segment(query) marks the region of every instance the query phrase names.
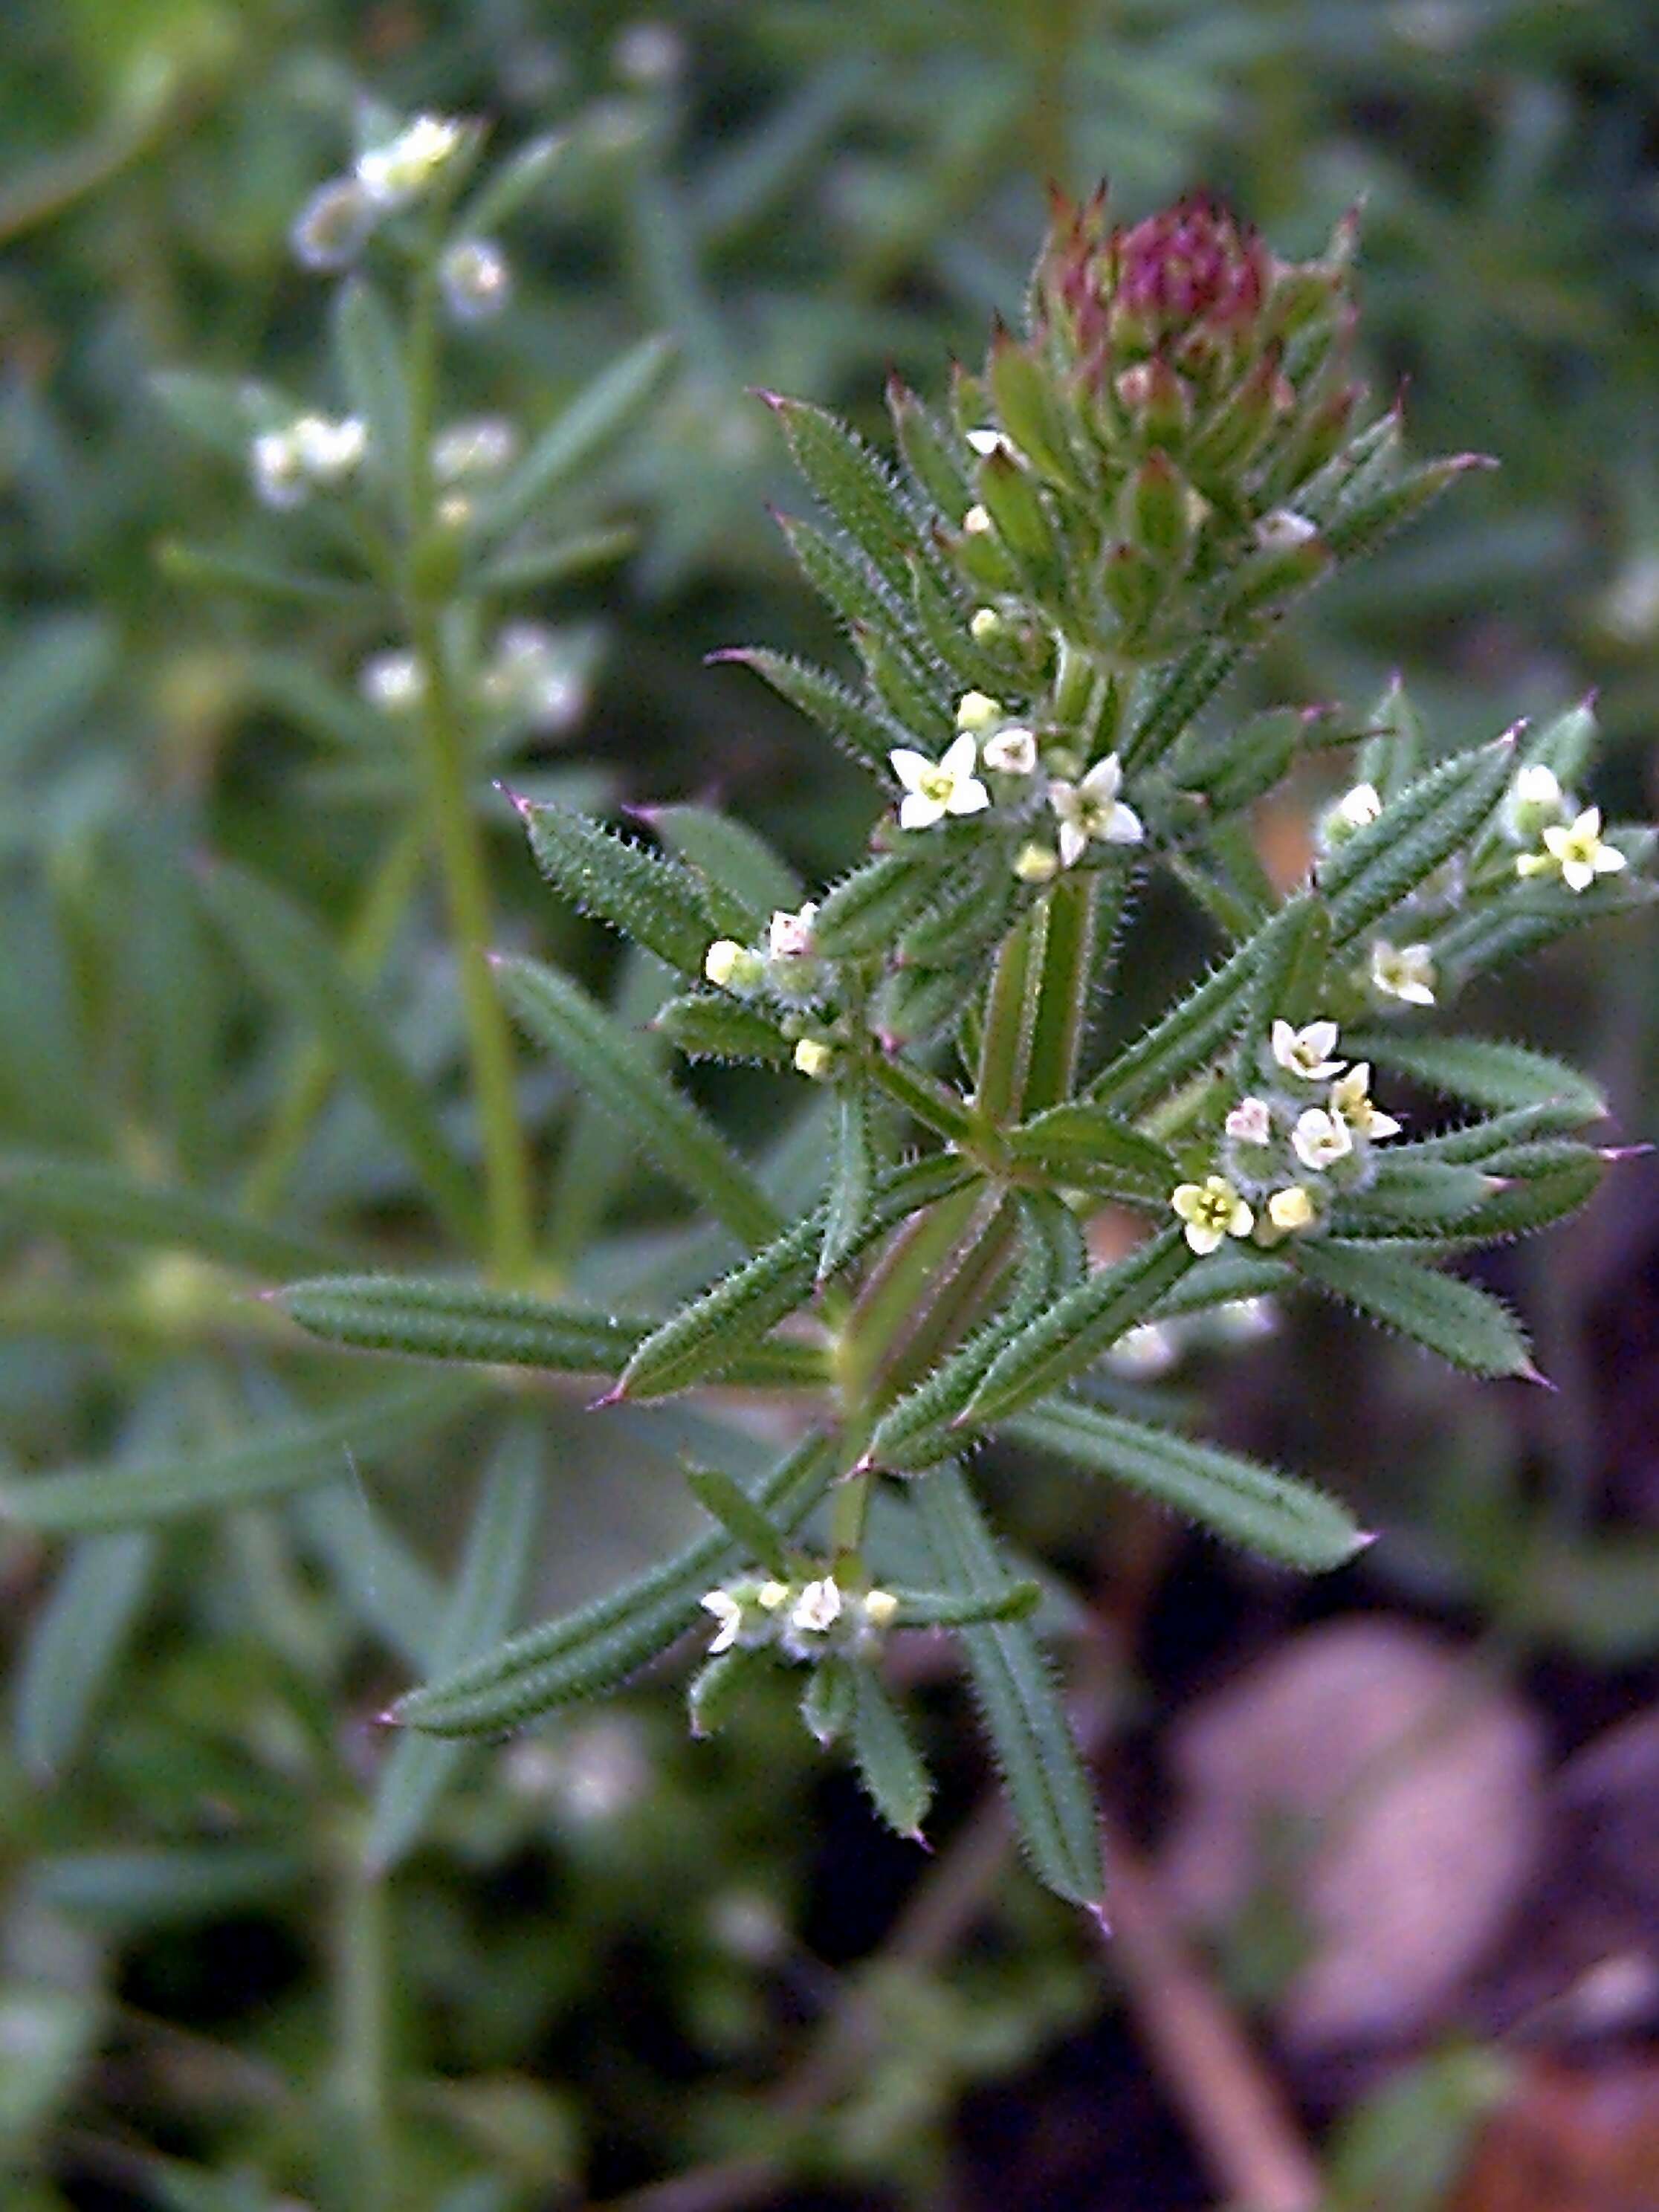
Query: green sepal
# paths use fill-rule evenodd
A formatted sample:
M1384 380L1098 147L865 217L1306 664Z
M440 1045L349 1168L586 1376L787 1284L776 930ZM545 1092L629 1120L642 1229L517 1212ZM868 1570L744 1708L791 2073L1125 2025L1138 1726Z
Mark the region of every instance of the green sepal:
M996 1359L960 1419L961 1425L982 1429L1044 1396L1084 1370L1130 1328L1144 1318L1158 1298L1195 1262L1180 1230L1172 1226L1147 1238L1122 1260L1093 1272L1030 1324Z
M718 936L729 933L746 939L753 927L753 915L728 897L711 899L708 884L690 867L653 853L573 809L519 799L532 854L544 877L577 911L618 930L689 977L700 978L709 944Z
M783 1066L790 1062L795 1047L774 1018L732 997L709 993L692 993L669 999L657 1012L649 1025L689 1057Z
M701 1537L660 1565L568 1614L542 1624L400 1698L391 1717L398 1723L438 1735L495 1735L556 1707L608 1690L655 1657L699 1619L702 1595L740 1571L746 1562L722 1528ZM802 1442L757 1486L754 1502L787 1531L796 1528L818 1503L836 1463L832 1440L816 1436Z
M613 1376L621 1371L658 1324L560 1304L530 1295L462 1282L367 1275L328 1277L289 1285L272 1298L301 1328L327 1341L434 1359L515 1366L577 1375ZM762 1340L746 1346L726 1372L734 1385L751 1389L803 1389L822 1383L826 1371L823 1352L810 1343Z
M918 1838L933 1796L932 1782L901 1716L871 1666L859 1663L853 1668L854 1698L850 1719L850 1749L861 1784L879 1816L895 1832L908 1838Z
M1500 1301L1471 1283L1443 1274L1401 1253L1375 1244L1364 1245L1309 1239L1293 1246L1293 1262L1304 1278L1385 1326L1408 1336L1464 1372L1489 1376L1534 1376L1528 1341L1515 1318Z
M1585 1124L1607 1117L1610 1109L1605 1095L1593 1079L1556 1058L1511 1042L1474 1037L1420 1036L1382 1030L1371 1032L1344 1032L1344 1049L1354 1060L1367 1060L1389 1073L1402 1075L1452 1097L1498 1110L1550 1104L1576 1110Z
M817 1660L811 1668L800 1698L799 1711L803 1724L822 1750L830 1748L845 1734L853 1718L855 1700L854 1670L851 1662L841 1655L830 1654Z
M1343 1565L1369 1541L1343 1505L1312 1485L1228 1450L1184 1437L1073 1399L1059 1397L1000 1426L999 1435L1120 1483L1230 1541L1304 1572L1324 1572Z
M602 1101L664 1173L708 1208L740 1241L753 1247L765 1245L781 1226L775 1208L713 1124L655 1066L635 1037L623 1030L570 979L528 959L501 959L495 965L506 997L528 1032L557 1057L581 1085Z
M1450 758L1411 784L1385 805L1380 816L1337 847L1319 866L1319 884L1329 903L1333 944L1339 951L1385 918L1474 836L1503 796L1514 769L1514 742L1508 737Z
M758 647L729 648L710 657L717 662L729 662L750 668L789 704L818 725L846 753L884 776L889 774L889 753L904 740L904 733L889 726L883 717L837 678L801 659Z
M907 587L906 556L921 550L921 541L914 519L902 505L887 471L852 430L828 411L806 402L766 394L768 402L781 422L794 462L823 507L858 546L889 588L902 596Z
M1000 422L1012 442L1050 483L1073 493L1082 488L1066 433L1064 410L1047 374L1028 349L1000 328L994 337L988 367L988 381Z
M1105 1884L1094 1794L1047 1662L1029 1623L1001 1621L960 1630L975 1695L1024 1849L1038 1879L1059 1896L1098 1912ZM959 1469L948 1464L931 1474L912 1493L936 1570L946 1588L969 1596L1001 1596L1006 1582L996 1549Z
M767 1514L732 1477L720 1469L689 1466L685 1470L686 1483L699 1503L750 1559L781 1579L789 1578L786 1539Z

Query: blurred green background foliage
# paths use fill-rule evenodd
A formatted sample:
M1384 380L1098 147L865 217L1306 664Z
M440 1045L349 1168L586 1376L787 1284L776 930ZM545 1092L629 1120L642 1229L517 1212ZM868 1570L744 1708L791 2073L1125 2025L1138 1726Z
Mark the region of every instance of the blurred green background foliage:
M346 156L357 97L486 118L501 151L556 127L569 146L511 228L512 304L451 346L446 414L503 413L532 435L634 344L665 333L678 364L661 398L557 514L577 553L521 603L556 640L561 703L495 733L516 787L606 808L709 797L765 829L809 882L845 865L871 817L856 776L716 648L753 641L841 659L767 512L802 503L757 386L831 402L879 441L887 371L930 392L1019 303L1051 179L1075 192L1106 175L1125 216L1206 185L1298 254L1363 203L1363 365L1377 392L1402 388L1418 451L1486 450L1501 460L1288 625L1227 706L1372 698L1399 669L1440 746L1597 693L1613 811L1653 812L1659 688L1659 51L1642 0L855 0L665 7L647 16L531 0L13 0L0 88L0 1472L200 1466L274 1431L311 1479L289 1496L59 1541L0 1517L0 1624L15 1723L0 1757L0 2166L8 2205L251 2212L368 2203L354 2161L393 2132L403 2203L484 2212L617 2196L686 2167L760 2160L748 2203L1206 2203L1121 2027L1115 1972L1060 1906L1011 1877L975 1923L929 1920L925 1870L808 1758L781 1698L711 1747L688 1742L674 1680L473 1758L395 1875L362 1872L384 1704L426 1664L478 1485L479 1399L307 1349L252 1293L343 1249L366 1266L444 1264L418 1176L352 1084L305 1072L304 1031L203 884L206 863L240 865L350 955L456 1155L477 1152L443 906L410 846L405 739L358 690L364 659L401 643L374 605L216 588L211 561L269 562L289 524L256 505L243 466L184 440L155 393L166 371L260 378L326 411L343 405L323 345L328 289L289 250L295 213ZM1558 1395L1453 1387L1395 1345L1355 1346L1322 1319L1191 1367L1237 1437L1322 1472L1388 1539L1334 1595L1290 1591L1038 1468L995 1471L1008 1524L1064 1571L1072 1620L1115 1626L1113 1787L1128 1819L1161 1828L1160 1728L1171 1703L1322 1607L1407 1609L1478 1638L1536 1693L1564 1750L1647 1693L1659 1640L1659 1497L1650 1459L1659 1201L1639 1164L1620 1192L1492 1276L1528 1313ZM694 1525L675 1461L705 1443L699 1415L612 1413L597 1437L565 1393L497 1437L489 1480L545 1496L522 1618L603 1587ZM548 1273L599 1299L696 1277L701 1254L666 1184L607 1164L556 1072L522 1059ZM1652 1126L1659 1036L1650 940L1626 922L1486 995L1489 1025L1588 1061L1632 1139ZM510 810L478 778L499 941L563 963L644 1020L653 986L538 886ZM1418 2103L1363 2078L1304 2099L1354 2107L1331 2201L1360 2205L1389 2127L1455 2143L1491 2085L1431 2057ZM980 1787L952 1685L921 1680L951 1837ZM1055 2116L1061 2175L985 2148L990 2094ZM770 1086L692 1080L743 1144L773 1139ZM1146 1003L1205 948L1154 907ZM1261 1929L1231 1963L1243 2000L1286 1971ZM79 1204L42 1205L33 1176L44 1154L86 1169ZM259 1225L182 1233L189 1204ZM1293 863L1304 817L1261 825ZM1066 2069L1079 2050L1099 2069L1092 2106ZM810 1130L774 1170L809 1175ZM272 1123L307 1081L315 1113Z

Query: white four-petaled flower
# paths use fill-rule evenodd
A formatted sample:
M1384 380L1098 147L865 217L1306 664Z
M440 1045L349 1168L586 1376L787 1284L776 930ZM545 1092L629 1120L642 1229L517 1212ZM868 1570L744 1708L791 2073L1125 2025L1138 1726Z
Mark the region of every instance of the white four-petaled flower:
M1224 1127L1227 1135L1246 1144L1259 1146L1270 1143L1273 1133L1270 1110L1267 1102L1257 1097L1248 1096L1238 1102L1227 1115Z
M1329 1103L1331 1115L1353 1132L1375 1140L1398 1133L1401 1126L1397 1119L1376 1108L1369 1096L1370 1065L1363 1061L1353 1065L1332 1087Z
M1373 988L1381 994L1410 1004L1431 1006L1435 1002L1436 970L1431 947L1421 942L1398 947L1380 938L1372 944L1370 960L1370 979Z
M1189 1182L1178 1185L1171 1194L1170 1206L1183 1223L1185 1238L1191 1250L1200 1256L1213 1253L1226 1237L1242 1238L1249 1236L1255 1219L1249 1204L1228 1181L1212 1174L1201 1184Z
M812 952L812 925L817 911L817 902L809 902L796 912L775 908L770 916L768 931L768 950L770 958L785 960L807 958Z
M1091 842L1126 845L1139 843L1145 836L1144 825L1135 811L1119 799L1123 765L1115 752L1095 764L1078 783L1058 778L1049 784L1048 800L1060 822L1059 845L1062 866L1075 866Z
M1318 1107L1309 1107L1300 1115L1291 1134L1291 1146L1298 1158L1310 1170L1319 1173L1352 1153L1353 1135L1347 1122L1339 1115Z
M1033 731L1020 726L1007 726L985 739L981 754L985 766L997 773L1024 777L1033 774L1038 763L1038 747Z
M1558 871L1568 889L1577 895L1589 888L1598 876L1620 872L1627 866L1626 854L1601 838L1601 809L1592 806L1583 811L1571 823L1551 823L1542 829L1543 853L1521 855L1516 861L1516 872L1524 878Z
M1297 1030L1286 1019L1274 1019L1270 1033L1270 1047L1273 1058L1279 1066L1304 1081L1321 1081L1340 1073L1345 1063L1332 1055L1340 1038L1335 1022L1318 1019Z
M825 1633L832 1627L842 1611L842 1597L838 1585L833 1577L824 1577L805 1584L791 1615L791 1623L795 1628L811 1632Z
M937 763L915 750L897 747L890 753L890 763L904 790L898 817L902 830L916 830L929 827L948 816L966 816L985 810L991 804L989 791L975 774L978 742L970 732L956 738Z

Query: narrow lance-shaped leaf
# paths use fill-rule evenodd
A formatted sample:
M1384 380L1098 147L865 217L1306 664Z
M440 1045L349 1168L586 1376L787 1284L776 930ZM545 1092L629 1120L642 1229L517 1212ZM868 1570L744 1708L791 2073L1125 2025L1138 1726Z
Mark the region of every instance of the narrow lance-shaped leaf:
M1475 1285L1440 1273L1397 1252L1373 1245L1356 1246L1332 1241L1304 1240L1295 1251L1296 1266L1308 1279L1384 1325L1410 1337L1458 1368L1478 1376L1534 1376L1527 1340L1515 1318L1499 1301Z
M775 909L795 910L804 896L799 880L757 833L743 823L709 808L689 804L653 807L646 815L651 827L721 896L736 902L760 927Z
M1089 1096L1123 1115L1136 1114L1210 1064L1224 1050L1243 1020L1261 939L1259 932L1194 987L1151 1028L1117 1054L1089 1085Z
M853 432L826 410L808 403L768 394L768 401L781 421L795 463L822 505L865 554L891 590L902 598L908 592L907 554L921 550L916 524L902 505L886 471Z
M203 878L204 891L214 915L248 967L311 1030L324 1037L337 1066L351 1079L414 1168L450 1231L468 1247L478 1241L481 1218L474 1180L444 1134L424 1091L374 1009L319 927L298 907L246 870L221 863Z
M425 1436L475 1401L477 1393L451 1378L424 1377L360 1399L334 1412L267 1425L248 1442L181 1450L156 1457L0 1481L0 1518L42 1532L81 1532L136 1525L198 1510L222 1510L337 1476L349 1455L372 1465Z
M1024 1847L1040 1881L1061 1897L1098 1912L1104 1887L1097 1814L1093 1793L1046 1660L1030 1626L1018 1621L963 1628L961 1636L979 1705ZM915 1490L917 1510L939 1577L949 1588L973 1595L998 1592L1005 1579L988 1530L959 1469L950 1464L933 1472Z
M497 1447L475 1509L457 1581L437 1630L434 1656L435 1668L447 1674L496 1643L505 1634L518 1606L530 1564L532 1540L544 1474L539 1436L528 1422L509 1427ZM419 1839L443 1790L451 1782L466 1747L456 1741L410 1732L396 1741L380 1773L363 1856L369 1871L382 1875L405 1857Z
M1063 1182L1069 1178L1092 1188L1103 1182L1144 1196L1165 1199L1178 1179L1176 1163L1167 1146L1147 1136L1112 1109L1090 1099L1060 1103L1008 1134L1008 1154L1016 1165L1038 1168Z
M1419 887L1472 836L1500 799L1514 769L1514 740L1508 735L1494 744L1452 757L1410 785L1386 805L1379 816L1339 846L1321 866L1319 881L1329 903L1333 945L1340 951L1376 924Z
M686 1470L686 1482L699 1503L752 1561L781 1578L787 1578L788 1565L784 1535L754 1498L732 1477L720 1469L693 1467Z
M1606 1096L1592 1079L1554 1057L1510 1042L1476 1037L1407 1036L1387 1030L1364 1033L1345 1032L1345 1049L1354 1058L1409 1078L1447 1095L1498 1110L1552 1102L1577 1108L1586 1123L1604 1117L1608 1110Z
M647 1319L614 1316L465 1282L385 1276L337 1276L292 1284L273 1296L273 1301L309 1333L331 1342L440 1360L465 1361L592 1376L617 1375L659 1324ZM723 1373L732 1385L753 1389L812 1387L824 1379L823 1353L811 1344L775 1341L752 1342L738 1353Z
M1342 1504L1311 1485L1211 1444L1194 1441L1077 1401L1060 1397L1014 1418L1000 1428L999 1434L1125 1485L1232 1542L1304 1571L1322 1572L1338 1567L1355 1555L1368 1540Z
M1383 1155L1372 1182L1363 1190L1345 1195L1333 1210L1329 1224L1337 1237L1381 1238L1449 1236L1474 1214L1497 1188L1494 1178L1475 1167L1430 1160L1414 1160Z
M700 977L708 945L725 927L710 905L704 884L690 868L656 854L573 810L517 799L538 866L550 884L580 913L607 923L690 977Z
M532 447L518 469L494 497L481 506L477 526L481 537L502 537L538 514L569 483L592 467L623 437L660 394L675 364L672 342L658 336L647 340L620 358L569 403Z
M948 853L899 849L866 862L827 893L813 921L815 946L826 957L835 958L885 951L907 924L931 905L951 867Z
M872 1194L876 1167L868 1092L862 1084L850 1082L842 1085L836 1100L837 1129L828 1204L817 1270L820 1279L828 1279L842 1267L858 1245Z
M230 1207L189 1189L152 1183L118 1168L45 1154L10 1152L0 1156L0 1216L32 1221L70 1237L85 1236L185 1251L263 1274L280 1274L325 1263L335 1255L326 1242L247 1220Z
M890 726L883 716L835 677L797 658L757 647L729 649L710 656L716 662L732 662L750 668L788 703L817 724L842 748L863 764L885 775L890 750L904 741L904 734Z
M716 1529L616 1591L523 1634L403 1698L393 1711L398 1722L439 1735L492 1734L515 1726L551 1708L607 1690L656 1656L699 1618L702 1596L749 1564L725 1529ZM834 1443L817 1436L803 1442L753 1492L756 1504L788 1534L799 1525L823 1493L836 1466Z
M692 993L669 999L654 1014L649 1026L688 1056L779 1066L787 1066L792 1060L794 1044L775 1019L761 1010L720 994Z
M815 1289L828 1203L813 1210L752 1258L665 1322L641 1344L623 1374L616 1395L637 1399L664 1396L701 1382L726 1378L740 1356L784 1316L806 1303ZM860 1237L866 1242L913 1212L973 1182L975 1170L953 1157L940 1157L879 1176Z
M629 1130L660 1170L710 1210L741 1242L762 1246L781 1229L778 1213L713 1124L656 1069L635 1038L623 1032L574 981L529 959L501 959L495 965L509 1000L532 1036L554 1052L578 1082L600 1099Z
M881 1818L899 1835L918 1837L933 1794L930 1778L900 1714L871 1666L858 1663L854 1668L854 1697L850 1729L851 1749L862 1785Z
M147 1595L156 1557L156 1538L151 1530L134 1529L81 1538L28 1632L16 1682L15 1741L19 1761L35 1777L47 1779L61 1773L74 1758L89 1716L129 1637Z
M1179 1229L1170 1227L1149 1237L1121 1261L1096 1271L1030 1323L1000 1355L961 1418L963 1425L982 1428L1035 1401L1085 1370L1121 1335L1145 1317L1160 1297L1195 1263Z

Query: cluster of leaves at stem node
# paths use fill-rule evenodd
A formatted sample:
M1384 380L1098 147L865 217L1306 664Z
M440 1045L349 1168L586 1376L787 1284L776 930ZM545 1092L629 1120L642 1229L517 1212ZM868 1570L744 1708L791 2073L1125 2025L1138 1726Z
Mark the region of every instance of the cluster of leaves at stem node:
M876 1668L890 1634L913 1626L954 1631L1034 1869L1060 1894L1093 1905L1103 1887L1091 1796L1029 1606L1035 1592L994 1540L963 1468L974 1447L997 1436L1118 1481L1230 1540L1309 1571L1339 1566L1366 1540L1341 1504L1305 1482L1113 1406L1101 1363L1134 1333L1179 1316L1311 1288L1480 1376L1533 1373L1522 1325L1497 1298L1437 1265L1465 1249L1546 1226L1589 1197L1607 1155L1582 1134L1606 1109L1584 1078L1529 1048L1421 1028L1480 972L1647 897L1648 831L1612 827L1569 794L1589 769L1595 729L1589 708L1437 760L1398 686L1361 719L1272 712L1230 726L1210 710L1225 677L1301 592L1427 505L1467 462L1408 463L1396 411L1368 420L1349 369L1351 225L1312 263L1284 264L1230 214L1201 201L1118 228L1100 201L1057 207L1022 337L998 329L982 374L958 374L946 414L894 386L896 470L817 406L770 400L822 517L784 525L804 572L843 622L863 682L754 648L736 653L869 769L884 802L866 857L812 901L746 828L684 809L661 817L662 851L557 808L522 805L534 854L557 892L658 955L684 979L657 1026L689 1054L799 1069L830 1166L823 1194L782 1209L633 1037L562 978L526 961L498 970L525 1027L594 1090L660 1168L706 1203L748 1255L673 1312L605 1323L617 1346L606 1403L768 1376L807 1407L806 1438L758 1486L694 1477L710 1532L635 1586L524 1635L410 1694L401 1717L442 1734L499 1728L616 1681L712 1613L715 1647L692 1692L697 1726L714 1727L755 1671L804 1667L807 1723L823 1741L844 1736L881 1813L911 1833L927 1805L926 1771ZM298 1317L336 1338L487 1358L527 1340L580 1370L596 1330L531 1299L470 1314L464 1290L370 1283L294 1292ZM1112 1055L1091 1051L1137 874L1161 868L1198 900L1224 940L1210 973ZM1248 833L1247 810L1308 751L1360 744L1349 785L1310 825L1310 872L1286 896L1268 882Z

